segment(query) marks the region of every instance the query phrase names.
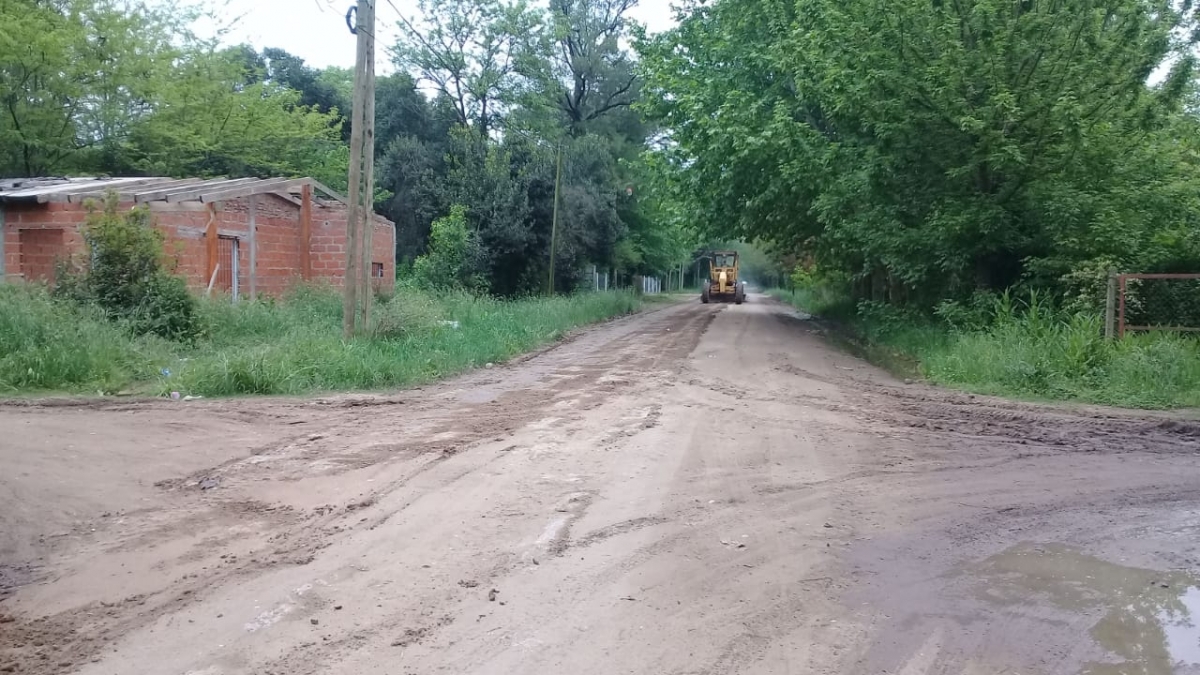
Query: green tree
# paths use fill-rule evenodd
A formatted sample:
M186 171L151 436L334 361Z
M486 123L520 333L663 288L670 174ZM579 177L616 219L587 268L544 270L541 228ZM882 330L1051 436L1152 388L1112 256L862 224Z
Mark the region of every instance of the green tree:
M0 5L0 174L31 176L67 172L87 164L100 162L128 137L134 127L151 114L155 88L169 78L171 64L179 50L172 42L192 14L176 6L114 0L1 0Z
M178 61L172 79L160 87L154 113L132 131L124 159L134 171L163 175L211 175L264 176L312 174L333 180L346 165L348 154L342 140L337 111L324 112L301 104L302 93L275 83L258 81L256 74L248 73L239 49L215 51L196 50Z
M1060 287L1062 274L1106 254L1145 267L1172 241L1191 241L1196 227L1194 129L1182 111L1193 95L1193 17L1165 0L1086 0L1079 3L899 0L883 5L865 0L722 0L689 6L675 31L640 43L648 86L645 109L669 129L671 141L661 161L673 170L672 193L708 231L762 239L787 250L808 249L825 268L842 270L854 279L857 296L931 306L943 297L967 296L976 289L1035 283ZM1160 85L1146 84L1153 72L1168 62L1171 68Z
M478 290L485 285L478 272L481 260L478 240L469 227L466 216L466 208L460 205L453 205L448 216L434 221L432 225L428 252L414 260L413 276L422 287L434 290Z
M459 126L452 133L442 200L446 203L465 205L472 230L476 232L488 262L487 277L490 289L497 295L510 296L533 292L541 287L544 253L548 248L549 218L536 218L533 207L539 202L549 204L552 187L552 161L548 152L532 157L526 154L532 148L516 139L507 139L501 145L480 137L472 130ZM545 237L542 236L539 221L545 224Z
M537 93L543 104L554 110L572 135L579 136L587 132L595 121L611 113L628 109L638 97L639 87L632 56L621 46L621 41L630 37L631 20L627 16L629 10L636 5L636 0L551 0L549 4L549 22L551 30L543 36L546 42L542 47L546 56L540 60L541 69L529 73L537 82Z
M648 128L630 108L640 94L632 56L621 42L631 34L630 0L555 0L542 12L522 3L497 0L425 0L418 19L405 22L405 36L394 52L398 64L414 77L389 94L396 102L380 109L411 110L379 121L379 138L388 140L379 163L386 188L396 194L384 207L411 236L403 236L402 256L422 246L432 220L460 204L486 260L485 278L492 293L509 296L544 291L550 262L557 159L562 152L561 200L554 258L555 289L575 289L592 265L639 272L646 265L672 269L679 261L676 231L657 232L658 224L628 187L636 183ZM425 105L412 80L434 85L435 100Z
M419 17L401 20L401 39L391 52L397 65L412 72L452 102L460 124L473 127L484 137L498 124L508 104L514 100L523 84L520 69L525 59L531 58L530 43L540 30L540 16L522 0L503 2L499 0L419 0Z
M376 166L377 185L391 195L377 205L380 211L397 225L397 254L401 260L412 260L425 249L433 219L448 212L451 204L442 199L450 131L458 122L451 103L443 96L430 103L417 88L414 79L406 73L398 73L377 79Z

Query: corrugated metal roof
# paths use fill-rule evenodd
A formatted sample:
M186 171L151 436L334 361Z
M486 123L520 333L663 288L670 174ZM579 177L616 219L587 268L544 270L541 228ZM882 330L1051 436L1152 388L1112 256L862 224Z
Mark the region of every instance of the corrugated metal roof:
M146 202L157 201L177 202L198 201L207 203L259 194L275 194L295 200L305 185L310 185L316 190L338 201L345 202L345 198L311 178L287 179L266 179L252 178L176 179L161 177L81 178L45 177L36 178L0 179L0 201L55 202L81 202L87 199L102 198L110 191L116 192L122 201Z

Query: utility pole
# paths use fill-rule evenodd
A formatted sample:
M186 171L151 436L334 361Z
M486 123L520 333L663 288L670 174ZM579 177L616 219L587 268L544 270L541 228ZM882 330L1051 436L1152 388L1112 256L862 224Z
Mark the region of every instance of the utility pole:
M552 222L552 232L550 248L549 275L549 295L554 296L555 268L555 263L559 214L559 207L561 183L562 165L562 141L560 141L558 149L553 211Z
M374 193L375 116L376 92L375 61L375 35L376 27L375 6L376 0L362 0L368 42L366 74L366 94L365 111L363 115L364 137L363 141L364 167L361 192L363 205L360 239L362 250L362 264L360 271L362 282L362 330L371 330L371 311L374 299L373 284L373 269Z
M352 30L357 35L357 46L351 124L346 251L346 264L343 294L343 329L345 338L350 338L357 332L359 297L361 290L365 317L369 317L369 305L371 301L369 278L371 271L368 229L373 225L373 165L374 143L373 123L374 97L374 43L375 23L374 0L361 0L347 16L348 25L352 14L355 19ZM368 282L363 283L363 272Z

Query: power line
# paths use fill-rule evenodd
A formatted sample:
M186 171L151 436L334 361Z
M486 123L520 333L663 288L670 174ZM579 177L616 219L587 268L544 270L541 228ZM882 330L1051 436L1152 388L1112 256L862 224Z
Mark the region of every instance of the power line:
M403 13L398 8L394 3L393 0L385 0L387 3L398 16L401 20L407 22L407 19Z

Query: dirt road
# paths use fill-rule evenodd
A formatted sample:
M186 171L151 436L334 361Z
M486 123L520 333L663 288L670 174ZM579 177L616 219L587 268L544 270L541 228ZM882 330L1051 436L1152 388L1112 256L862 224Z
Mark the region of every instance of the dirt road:
M743 306L677 305L603 326L538 356L431 388L382 397L0 408L0 672L171 675L490 673L535 674L1046 673L1196 673L1200 665L1200 424L1180 418L1000 402L900 383L828 345L817 326L760 297Z

